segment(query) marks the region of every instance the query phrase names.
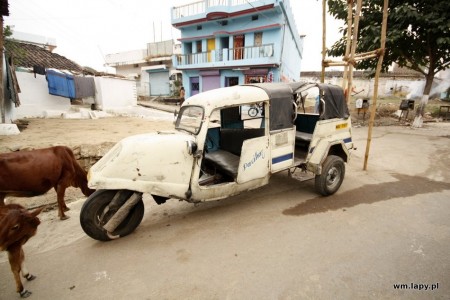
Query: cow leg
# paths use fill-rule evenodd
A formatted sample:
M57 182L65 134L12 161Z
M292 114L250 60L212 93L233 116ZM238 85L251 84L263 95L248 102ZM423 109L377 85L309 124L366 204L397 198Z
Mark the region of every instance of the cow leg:
M24 289L23 285L20 278L21 265L22 265L24 259L24 255L22 247L20 244L19 244L11 246L8 250L8 256L12 273L13 273L16 284L16 290L20 295L23 299L31 295L30 291Z
M4 202L5 194L1 193L0 194L0 206L4 206L6 204Z
M65 220L69 218L69 216L65 216L64 212L69 210L69 209L66 205L64 200L65 192L66 187L62 185L58 185L55 189L56 189L58 206L58 216L59 216L61 220Z
M34 275L30 274L26 266L23 258L21 266L21 271L22 275L27 281L31 281L35 279L37 277Z

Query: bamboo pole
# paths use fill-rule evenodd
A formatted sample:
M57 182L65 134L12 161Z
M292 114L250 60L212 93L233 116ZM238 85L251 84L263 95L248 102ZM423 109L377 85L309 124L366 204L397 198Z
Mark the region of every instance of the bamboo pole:
M3 16L0 15L0 55L0 105L1 121L0 123L6 123L6 109L5 104L4 89L3 80L4 82L3 75L3 71L4 65L3 67L4 44L3 35L4 37L3 26Z
M353 14L353 0L347 0L347 38L345 54L343 60L344 61L348 61L349 53L350 53L351 39L352 30ZM347 84L348 72L348 66L344 67L343 77L342 88L345 90ZM346 100L347 102L347 97Z
M325 79L325 71L326 65L325 67L326 47L326 0L322 0L322 69L320 82L323 83L324 83Z
M350 97L353 89L353 73L355 62L356 62L354 58L357 44L358 33L359 21L361 10L362 4L362 0L357 0L357 5L354 20L352 35L351 47L349 59L348 74L347 73L348 80L346 98L347 105L350 101Z
M347 66L351 64L351 62L349 61L341 61L325 60L324 62L325 66ZM370 58L378 58L379 56L379 54L372 54L370 55L369 55L361 57L357 57L352 60L356 62Z
M347 66L348 64L348 62L338 61L327 61L325 62L326 66Z
M385 48L386 35L387 25L387 14L388 0L384 0L383 12L383 16L381 33L380 50L381 48L380 54L377 65L376 70L374 82L374 91L372 103L372 107L369 122L368 134L365 154L363 170L367 170L368 160L370 150L372 135L372 130L375 116L376 108L376 104L378 93L378 83L384 56Z
M376 54L378 57L378 54L381 49L377 49L372 51L361 53L359 53L355 54L355 57L370 55Z
M370 58L375 58L379 56L379 54L367 54L369 55L355 57L354 60L355 61L359 61L364 60Z

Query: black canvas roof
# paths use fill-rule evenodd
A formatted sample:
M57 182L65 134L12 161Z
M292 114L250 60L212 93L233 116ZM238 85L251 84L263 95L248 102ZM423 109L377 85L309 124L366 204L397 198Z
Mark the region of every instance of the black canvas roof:
M295 82L293 83L267 83L251 84L251 86L256 86L262 88L269 96L271 105L270 108L270 131L283 129L291 127L293 123L294 107L293 103L296 99L294 98L296 94L295 91L306 83L302 82Z
M296 101L300 92L305 91L310 88L317 87L324 96L323 99L325 103L323 111L320 116L320 119L343 118L345 119L349 117L348 107L347 106L342 88L336 85L315 83L301 81L303 82L281 83L267 83L249 84L249 85L262 88L269 96L271 104L270 113L271 124L270 125L270 130L276 130L288 128L292 125L292 117L294 113L294 107L292 103Z

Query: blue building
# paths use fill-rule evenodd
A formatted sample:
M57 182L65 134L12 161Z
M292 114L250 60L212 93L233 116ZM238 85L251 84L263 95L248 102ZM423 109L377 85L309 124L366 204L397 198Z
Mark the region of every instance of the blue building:
M172 8L171 15L172 25L181 31L181 54L173 56L173 65L183 72L183 82L188 97L211 89L239 84L262 82L299 81L303 48L303 38L298 33L288 0L201 0L193 3Z

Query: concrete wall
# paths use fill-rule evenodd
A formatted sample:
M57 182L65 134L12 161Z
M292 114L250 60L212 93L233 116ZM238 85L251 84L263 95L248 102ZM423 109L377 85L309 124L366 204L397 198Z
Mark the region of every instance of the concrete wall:
M37 73L35 78L33 73L16 71L17 77L21 91L19 94L21 104L17 109L11 101L6 101L6 123L10 123L18 119L25 118L60 117L65 113L73 112L71 103L69 98L50 95L48 89L48 85L44 75L38 75ZM136 106L137 104L136 85L135 81L115 78L99 77L95 77L96 93L95 99L91 97L82 100L85 103L97 103L99 109L106 111L113 111L122 108Z
M421 78L413 77L387 76L383 76L379 78L378 95L380 97L394 96L411 99L420 99L423 93L425 83L425 79ZM358 97L372 97L374 90L374 78L370 79L361 77L356 77L352 80L357 92L358 92L364 89L364 91L358 94ZM441 92L446 90L450 85L450 78L436 78L434 81L430 97L438 97ZM342 76L337 76L335 77L326 77L324 82L341 86L342 86ZM315 76L301 76L301 80L304 81L319 82L319 75ZM321 72L317 72L318 75Z
M148 49L140 49L136 50L132 50L118 53L109 54L105 55L105 63L112 67L133 64L137 64L144 63L145 59L144 58L148 55L147 50Z
M303 37L299 36L298 31L289 1L288 0L284 0L280 4L285 15L285 21L282 21L283 27L283 45L281 50L280 81L286 82L299 81L300 77L302 56L303 54Z
M99 109L106 111L113 111L118 109L122 107L129 107L137 105L137 101L136 82L133 80L127 80L115 78L101 77L95 77L96 93L96 102Z
M294 39L287 25L285 25L284 29L283 48L281 49L280 72L280 81L285 82L300 81L301 63L301 58Z
M150 86L149 79L149 75L146 71L141 69L140 72L140 80L137 80L136 83L137 95L140 96L148 97L150 95L150 91L149 86Z
M12 104L11 111L11 115L13 120L30 117L46 117L49 113L63 111L67 111L71 108L70 99L58 96L50 95L48 89L48 84L44 75L36 74L36 79L32 73L16 71L17 77L21 91L19 94L21 105L16 108Z
M122 75L125 76L132 76L139 75L140 71L142 66L145 66L145 64L137 64L137 66L136 68L134 64L129 64L131 65L123 65L115 67L116 69L116 74Z

